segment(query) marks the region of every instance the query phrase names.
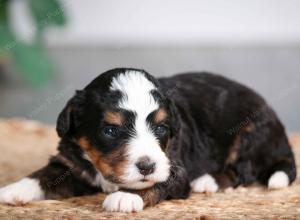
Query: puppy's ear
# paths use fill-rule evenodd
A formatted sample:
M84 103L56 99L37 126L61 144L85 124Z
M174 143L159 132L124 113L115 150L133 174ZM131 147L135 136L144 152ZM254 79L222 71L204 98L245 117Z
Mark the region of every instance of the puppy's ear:
M58 135L62 138L73 133L75 128L78 123L79 118L78 115L80 112L82 108L84 100L84 91L76 91L76 94L69 100L67 104L59 115L57 120L56 129Z
M57 133L61 138L65 136L68 132L70 129L71 131L72 118L71 113L72 115L72 107L71 100L70 100L59 115L57 121L56 129Z

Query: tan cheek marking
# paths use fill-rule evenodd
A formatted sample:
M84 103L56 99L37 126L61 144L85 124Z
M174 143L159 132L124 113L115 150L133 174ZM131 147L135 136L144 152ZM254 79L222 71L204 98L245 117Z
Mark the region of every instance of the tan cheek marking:
M121 113L117 112L106 111L104 115L104 119L107 123L117 125L122 125L122 124L124 120L123 115Z
M164 110L166 109L159 109L156 113L154 119L155 123L158 123L156 124L160 123L166 119L167 117L168 116L166 111Z
M91 159L96 168L101 171L101 172L104 176L109 175L111 175L112 171L111 167L106 163L105 162L102 157L102 154L97 151L94 147L92 147L86 138L80 138L78 142L81 147L87 154Z
M127 146L126 145L106 156L104 156L92 146L90 144L88 140L84 137L83 137L78 140L79 145L91 159L95 167L101 172L104 177L113 176L118 178L123 175L128 161L124 157L124 151Z

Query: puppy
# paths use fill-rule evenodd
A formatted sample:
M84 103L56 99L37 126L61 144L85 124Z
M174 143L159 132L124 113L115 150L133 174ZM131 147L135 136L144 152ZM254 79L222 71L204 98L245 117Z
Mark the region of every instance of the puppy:
M295 180L296 174L295 161L283 126L274 112L259 95L247 87L218 75L206 73L189 73L156 79L143 70L124 68L120 68L107 71L99 76L81 91L77 91L60 114L57 121L57 132L61 139L58 149L59 153L50 159L48 165L17 182L0 189L0 202L12 204L23 204L34 200L55 199L94 194L98 192L109 193L102 205L106 211L134 212L142 210L145 206L152 206L166 199L186 199L190 192L215 192L222 188L242 185L246 186L258 181L271 189L286 187Z

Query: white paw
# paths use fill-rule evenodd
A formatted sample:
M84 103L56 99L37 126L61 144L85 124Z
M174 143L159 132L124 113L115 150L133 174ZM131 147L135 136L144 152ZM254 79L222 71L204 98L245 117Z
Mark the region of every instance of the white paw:
M193 192L203 193L204 192L217 192L219 188L218 185L213 177L208 174L206 174L192 181L191 184L190 183Z
M143 210L143 208L144 204L142 199L139 195L130 193L122 192L119 191L108 195L105 199L103 203L103 207L106 211L115 212L137 212Z
M0 202L15 205L25 204L27 203L34 200L40 200L44 198L44 193L41 188L38 180L30 178L23 178L23 179L17 182L4 187L0 189Z
M276 171L276 172L272 174L268 181L268 188L271 189L278 189L287 187L289 184L289 179L286 173L282 171Z

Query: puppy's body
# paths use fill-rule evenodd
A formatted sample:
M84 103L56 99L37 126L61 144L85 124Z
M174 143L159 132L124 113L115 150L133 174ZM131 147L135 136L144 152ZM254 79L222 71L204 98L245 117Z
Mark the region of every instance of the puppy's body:
M266 184L270 176L277 170L284 171L289 177L292 182L295 178L295 168L294 159L285 133L284 128L273 111L260 96L248 88L225 78L217 75L205 73L192 73L179 75L169 78L164 78L159 80L163 88L167 89L178 110L181 132L177 137L180 148L180 153L178 156L183 163L188 173L190 181L206 173L211 174L218 179L219 184L229 186L247 185L257 181Z
M58 118L57 131L62 139L59 146L59 154L51 159L47 166L19 182L0 189L0 201L15 204L41 199L61 198L91 194L101 191L109 193L102 207L109 211L123 211L128 212L141 210L144 206L153 205L164 199L187 198L191 189L196 192L214 192L223 187L247 185L257 181L271 188L280 188L285 187L295 180L296 174L295 162L283 127L275 114L259 95L244 86L220 76L206 73L189 73L167 78L155 79L144 71L133 69L114 69L101 75L88 85L83 91L79 91L69 102ZM36 189L29 192L31 186Z

